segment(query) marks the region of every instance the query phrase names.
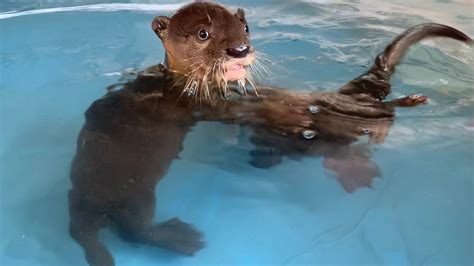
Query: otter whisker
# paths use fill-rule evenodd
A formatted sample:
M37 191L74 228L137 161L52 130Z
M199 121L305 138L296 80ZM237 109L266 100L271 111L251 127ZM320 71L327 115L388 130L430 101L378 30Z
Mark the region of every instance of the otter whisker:
M277 60L273 59L274 58L262 52L257 51L255 52L256 56L256 60L266 64L268 63L269 64L272 66L280 66L278 62L277 64Z
M275 70L276 69L278 69L278 71L282 71L288 73L287 69L282 66L280 62L282 62L281 61L269 56L265 54L260 52L256 52L257 56L256 57L256 61L258 61L262 63L266 66L268 66L267 69L269 71L273 74L268 67L270 67Z
M225 70L223 64L225 60L224 58L221 58L219 65L219 72L221 79L221 84L220 88L225 98L227 98L228 88L228 83L225 77L226 68Z
M185 91L188 86L189 88L190 82L193 80L189 78L193 77L192 76L192 75L199 67L198 68L194 68L193 70L188 72L183 75L175 82L174 83L170 88L170 90L174 88L179 84L185 79L186 79L185 86L184 84L184 89ZM198 62L194 64L192 65L197 65L198 63ZM203 65L201 62L201 66Z
M210 64L206 62L196 63L194 68L186 74L187 80L181 93L180 97L186 93L189 98L188 100L194 100L194 102L202 107L202 104L205 99L208 99L213 106L211 94L209 86L210 78L212 84L215 75L213 74L216 68L217 63L218 59L211 61Z
M272 74L268 73L262 66L262 63L261 63L257 61L252 65L251 65L250 69L252 72L252 73L256 74L257 78L260 80L273 79L273 78Z
M225 60L225 58L221 58L218 60L217 67L217 72L216 77L221 79L218 82L218 86L224 98L227 98L227 94L228 88L227 80L225 78L225 72L226 70L224 68L223 63Z
M255 53L257 57L262 59L272 64L273 65L277 64L276 63L272 56L269 55L260 51L255 51Z
M258 80L263 80L265 75L263 74L261 69L256 65L254 64L250 65L249 66L250 71L256 75Z
M213 106L212 99L210 93L209 86L208 77L211 71L211 67L207 67L202 79L202 83L201 87L203 87L203 91L204 97L205 99L209 99L211 106Z
M214 59L212 62L211 81L217 83L218 87L219 85L219 77L217 75L216 70L217 70L216 68L220 62L220 58L216 58L218 59Z
M255 63L255 65L261 69L270 79L274 79L275 77L274 73L261 61L260 62L259 58L256 58Z
M221 71L220 71L223 60L222 58L217 58L212 61L212 69L211 73L212 83L216 85L219 90L221 90L222 84L222 82L224 78Z
M191 57L179 60L179 62L185 62L191 60L201 59L205 57L201 56L193 56L195 57Z
M259 96L258 94L257 87L254 82L252 77L251 74L247 73L246 77L245 78L251 86L254 92L257 97Z
M179 77L173 84L170 88L170 90L174 89L177 85L181 84L184 79L186 79L186 81L185 85L186 84L188 80L185 78L188 78L187 77L183 75L184 76Z
M214 67L215 75L216 73L216 82L220 81L221 80L217 80L219 77L217 75L219 74L220 68L222 62L222 58L218 57L220 58L218 58L214 60L214 65L215 63Z
M194 95L197 87L197 82L196 77L197 79L196 75L192 75L190 76L189 76L187 81L181 93L180 97L186 93L190 96Z
M187 67L189 68L191 68L194 69L189 72L193 72L197 70L204 65L202 64L204 63L197 61L199 62L192 63ZM199 67L196 67L197 66Z
M199 87L198 81L197 79L198 77L197 72L204 64L203 62L200 66L188 72L185 76L186 78L187 76L187 80L185 84L182 92L178 99L182 97L185 93L188 93L188 96L194 96L196 93Z
M241 89L244 95L247 95L246 84L246 80L245 78L243 79L238 80L238 84L240 90Z

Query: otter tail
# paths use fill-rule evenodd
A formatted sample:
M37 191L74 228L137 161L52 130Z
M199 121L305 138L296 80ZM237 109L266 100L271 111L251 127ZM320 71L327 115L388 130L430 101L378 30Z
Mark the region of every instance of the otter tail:
M368 94L382 101L390 92L390 86L389 82L392 74L394 73L396 65L402 60L409 47L418 42L424 39L436 37L445 37L450 38L464 42L473 45L473 40L462 32L449 26L433 23L419 25L411 28L401 34L386 48L384 52L378 55L372 67L364 74L344 85L339 92L343 94Z

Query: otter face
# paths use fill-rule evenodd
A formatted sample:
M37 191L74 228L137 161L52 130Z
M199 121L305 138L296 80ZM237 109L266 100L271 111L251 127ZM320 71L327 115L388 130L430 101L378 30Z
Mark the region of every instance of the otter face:
M228 81L239 81L239 84L243 84L247 81L252 82L248 69L255 59L255 53L249 39L249 28L246 21L244 11L239 8L236 13L232 13L221 5L205 2L196 2L182 8L170 18L162 16L156 17L152 23L152 28L161 40L166 51L166 64L169 69L188 76L188 86L194 86L198 88L207 87L208 82L214 83L225 89Z

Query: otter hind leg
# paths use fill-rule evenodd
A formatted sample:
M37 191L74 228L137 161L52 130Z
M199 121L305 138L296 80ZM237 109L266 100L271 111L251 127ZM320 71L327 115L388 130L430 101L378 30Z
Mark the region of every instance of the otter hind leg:
M98 233L101 228L107 226L107 218L103 213L100 203L89 202L83 200L78 192L72 189L68 194L69 204L69 216L70 214L69 230L70 236L83 248L88 264L94 266L111 266L115 265L113 257L107 248L99 239Z
M130 194L133 196L127 198L120 207L109 213L112 224L117 230L120 237L126 241L155 246L167 249L188 255L192 255L204 247L201 233L194 229L192 225L183 222L176 218L170 220L159 224L153 224L153 218L155 215L155 192L147 189L136 191Z
M190 224L183 222L177 218L174 218L162 223L151 225L146 221L139 222L141 220L130 216L129 218L120 217L118 227L120 237L125 240L132 242L140 243L159 247L163 248L187 255L193 255L204 247L204 243L202 239L202 234L198 231Z
M92 266L114 266L115 264L113 258L111 254L105 245L99 240L98 235L98 230L106 225L105 218L102 216L92 216L85 214L77 217L77 219L71 219L69 228L69 232L72 238L77 241L84 251L87 262Z
M202 239L202 234L198 231L190 224L183 222L177 218L174 218L167 221L153 226L150 231L154 237L150 239L156 245L188 255L194 255L198 251L203 248L205 244Z

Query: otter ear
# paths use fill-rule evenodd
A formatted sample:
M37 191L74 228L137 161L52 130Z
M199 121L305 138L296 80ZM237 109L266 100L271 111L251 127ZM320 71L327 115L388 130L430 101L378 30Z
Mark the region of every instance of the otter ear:
M243 21L247 20L245 18L245 13L243 9L239 8L238 7L236 14L235 12L235 16L240 20Z
M170 23L170 19L168 17L164 16L159 16L154 18L151 26L152 26L153 31L157 34L160 39L166 38L167 37L168 29Z

